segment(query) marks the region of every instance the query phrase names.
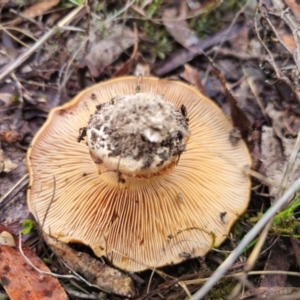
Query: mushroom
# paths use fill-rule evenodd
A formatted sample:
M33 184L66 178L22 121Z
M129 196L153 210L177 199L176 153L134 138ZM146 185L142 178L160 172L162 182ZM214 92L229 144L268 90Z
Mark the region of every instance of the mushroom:
M232 126L217 105L189 85L179 82L148 77L142 78L140 82L134 77L124 77L106 81L85 89L69 102L52 110L46 122L33 140L27 156L27 163L30 176L30 186L28 190L28 206L45 233L67 243L76 242L90 246L97 256L104 256L118 268L133 272L178 263L192 257L203 256L213 247L220 245L226 238L232 225L247 207L250 193L250 179L243 171L243 167L252 163L245 143L241 139L232 145L229 138Z

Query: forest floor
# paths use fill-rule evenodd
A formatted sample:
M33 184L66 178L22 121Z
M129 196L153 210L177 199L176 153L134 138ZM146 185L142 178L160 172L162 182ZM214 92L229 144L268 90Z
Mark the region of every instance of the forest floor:
M87 281L75 279L76 275L70 276L70 271L51 251L27 207L26 196L29 180L26 162L26 153L33 138L44 123L51 109L66 103L83 89L96 83L116 77L133 75L139 78L150 76L184 82L193 86L215 102L238 130L248 147L252 158L252 168L248 171L253 181L249 206L232 228L225 242L217 249L213 249L205 257L189 259L180 264L134 274L125 274L132 283L131 297L138 299L187 299L201 288L210 279L212 284L204 299L300 299L300 243L299 197L296 192L282 203L281 207L271 219L267 220L266 211L273 206L299 177L300 171L299 159L300 99L300 7L295 0L202 1L158 0L153 1L141 0L124 1L40 0L1 0L0 5L0 27L1 35L0 50L0 299L19 299L8 282L12 271L8 270L10 255L18 255L1 248L10 242L3 232L10 232L16 242L21 231L23 246L37 263L46 265L40 269L66 276L52 282L51 299L65 299L64 292L72 299L123 299L127 295L116 278L112 286L102 286L99 290L86 274L86 270L77 270ZM249 231L258 228L257 232L232 264L227 266L222 277L217 279L215 271L236 248ZM89 248L75 245L69 254L75 249L92 254ZM266 220L264 229L255 226L262 220ZM13 251L19 251L12 240ZM33 294L36 288L33 283L30 288ZM21 268L13 276L21 275ZM233 115L233 111L241 113Z

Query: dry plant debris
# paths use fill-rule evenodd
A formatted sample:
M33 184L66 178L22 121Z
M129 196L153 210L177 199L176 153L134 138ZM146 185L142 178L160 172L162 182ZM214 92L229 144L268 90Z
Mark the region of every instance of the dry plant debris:
M104 69L115 61L123 52L134 44L134 33L129 29L121 25L117 25L107 29L105 34L108 36L97 43L91 48L89 52L82 60L79 65L82 67L88 66L90 72L93 77L98 77Z
M22 299L26 300L57 299L63 300L68 298L65 292L57 279L49 275L41 274L32 268L27 262L16 246L19 242L18 238L14 236L14 244L0 243L0 281L11 300L17 300ZM46 272L51 272L40 258L26 245L22 244L23 251L26 256L37 268ZM4 226L0 224L0 240L4 240L12 239L12 236Z
M0 173L4 172L7 173L8 173L16 169L17 168L17 164L13 163L9 158L5 157L2 149L0 149Z
M83 275L90 284L98 286L99 288L107 293L113 293L125 297L132 298L136 296L133 281L129 276L123 273L118 270L107 265L85 253L76 251L71 248L65 243L59 241L45 234L44 238L47 243L59 259L63 260L68 266L72 271L78 272Z
M0 143L2 142L9 143L13 143L17 142L21 140L21 136L18 132L10 130L6 130L8 131L0 131Z

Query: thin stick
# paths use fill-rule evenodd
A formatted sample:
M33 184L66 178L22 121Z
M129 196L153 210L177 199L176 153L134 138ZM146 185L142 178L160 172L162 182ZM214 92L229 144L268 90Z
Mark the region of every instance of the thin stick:
M298 132L298 135L292 152L289 158L282 180L282 184L279 188L277 196L278 197L282 196L284 190L284 186L286 186L288 182L288 179L293 175L295 171L295 167L297 167L297 163L296 162L298 154L300 150L300 129Z
M44 275L48 275L56 278L60 278L71 279L80 280L86 284L91 287L94 287L101 290L101 288L96 285L94 285L90 283L81 276L74 271L63 261L62 261L65 266L72 272L76 275L63 275L50 272L48 272L38 269L26 256L23 251L22 247L22 243L21 232L19 232L19 243L18 248L22 256L26 261L33 269L39 273Z
M263 270L261 271L250 271L248 274L248 276L253 276L260 275L258 276L265 275L284 275L291 276L300 277L300 273L298 272L285 271L269 270ZM208 281L211 277L207 278L200 278L188 280L181 280L181 278L178 279L186 284L184 285L194 285L202 283ZM244 272L242 271L243 272L239 272L231 274L224 276L224 278L236 278L244 275Z
M74 279L78 280L78 277L77 277L73 275L63 275L57 274L50 272L43 271L37 268L26 256L23 251L22 247L22 243L21 232L19 232L19 250L21 254L28 264L36 271L41 274L46 275L52 276L56 278L61 278Z
M21 185L21 186L21 188L22 188L24 184L22 186L21 184L22 184L24 181L26 185L27 184L27 180L29 176L30 175L26 174L9 190L9 191L0 198L0 209L2 209L5 204L4 201L12 192L16 189Z

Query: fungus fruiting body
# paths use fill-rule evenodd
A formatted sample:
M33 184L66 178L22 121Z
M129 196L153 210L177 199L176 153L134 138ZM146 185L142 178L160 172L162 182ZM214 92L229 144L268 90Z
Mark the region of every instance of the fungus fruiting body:
M231 125L218 107L194 88L179 82L144 77L140 83L140 93L136 93L137 77L125 77L102 82L83 91L68 103L51 111L47 121L33 140L27 158L30 180L28 195L29 209L43 227L44 232L65 242L77 242L89 245L97 256L106 256L115 266L128 271L140 271L145 269L178 263L188 258L205 255L210 249L222 243L228 234L231 226L248 205L250 189L250 180L243 172L243 166L252 164L246 146L241 139L234 143L230 142Z
M139 93L113 97L109 102L98 106L95 113L91 115L86 131L87 137L87 142L92 156L97 163L102 167L102 171L112 171L131 176L137 176L142 175L149 177L165 168L177 159L185 149L186 142L189 135L188 127L185 116L184 117L178 109L177 111L172 103L164 101L161 95L150 93Z

